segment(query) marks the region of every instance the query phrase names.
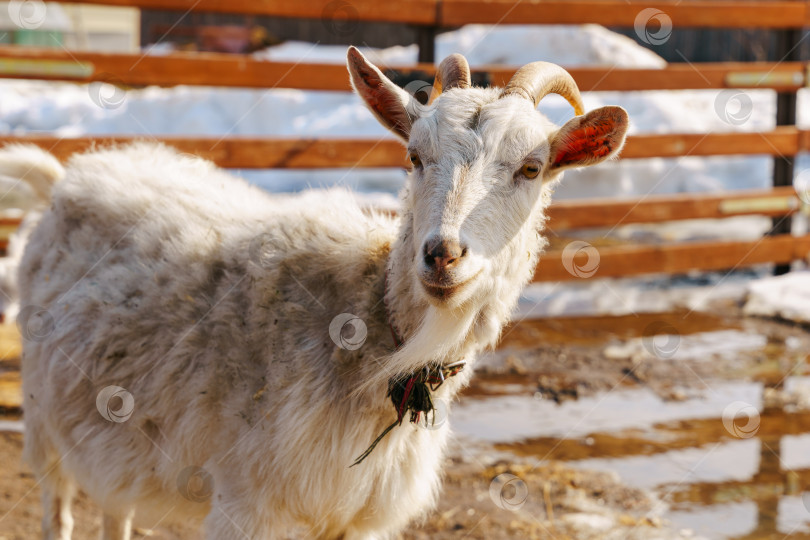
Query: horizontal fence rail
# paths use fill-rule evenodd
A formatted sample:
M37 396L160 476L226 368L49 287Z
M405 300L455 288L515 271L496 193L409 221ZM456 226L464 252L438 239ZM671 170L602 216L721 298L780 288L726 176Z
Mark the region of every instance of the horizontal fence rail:
M810 150L810 131L800 130L794 127L779 127L772 131L766 132L740 132L697 134L657 134L628 136L626 145L621 153L621 158L626 159L661 157L678 158L688 156L745 155L764 155L787 156Z
M435 0L391 0L387 1L371 0L236 0L60 0L60 3L75 3L169 11L177 11L187 13L221 13L288 18L332 19L345 21L394 22L434 26L437 22L437 7L439 2Z
M85 82L101 81L124 86L160 86L191 85L258 88L290 88L307 90L351 91L346 65L256 60L253 56L216 53L177 53L162 55L87 52L2 46L0 50L0 77ZM794 91L808 85L808 64L800 62L765 63L741 63L671 64L661 69L645 69L602 67L577 67L568 69L582 91L622 91L745 88L761 88L782 91ZM386 74L402 87L415 80L432 81L436 69L431 63L386 68ZM473 83L482 86L507 84L517 67L492 66L472 70Z
M643 9L654 9L670 18L673 26L712 28L796 28L808 25L808 3L801 1L771 1L761 2L696 0L643 2L598 0L570 0L531 2L516 2L512 0L448 0L441 2L439 24L449 26L474 23L509 24L581 24L590 23L612 26L633 27Z
M139 136L90 136L71 138L41 135L11 136L0 136L0 145L12 143L33 143L64 160L72 154L100 146L146 140L162 142L184 152L201 156L224 168L269 169L282 168L297 169L406 167L404 146L395 139L355 139L216 137L191 137L169 136L156 138ZM639 135L629 137L621 156L623 160L661 157L670 158L689 156L738 155L794 155L803 151L810 151L810 132L790 127L782 127L770 132L741 133Z
M587 256L594 251L586 251L579 256L569 257L562 251L548 251L541 256L532 281L538 282L578 280L584 278L617 278L659 273L676 274L692 271L733 270L764 263L789 263L795 260L806 259L810 253L810 236L779 235L752 241L724 241L646 246L627 246L594 248L600 257L595 272ZM7 250L8 239L0 239L0 250ZM3 224L16 225L18 220L5 219Z
M556 231L562 231L583 228L601 228L642 223L658 223L683 220L702 219L719 219L737 216L756 215L775 217L790 215L800 210L803 204L793 187L780 187L766 190L743 190L720 193L686 193L619 199L614 198L554 201L547 211L548 217L547 228ZM19 226L20 220L16 218L0 218L0 226Z
M589 278L625 277L659 273L674 274L684 273L694 270L708 271L717 270L730 270L765 263L786 263L807 258L810 253L810 236L778 235L751 241L725 241L638 246L601 247L582 251L571 259L562 251L548 251L541 256L534 275L534 281L566 281ZM598 252L598 266L594 269L588 256Z
M649 196L639 199L596 199L555 201L548 209L548 227L556 231L584 228L602 228L628 224L655 223L696 219L716 219L746 215L760 215L778 217L793 214L803 206L793 187L779 187L766 190L746 190L704 194L694 193Z
M188 12L208 12L283 17L332 19L350 21L385 21L446 27L472 23L493 24L578 24L591 23L613 26L633 27L641 10L653 9L663 12L671 19L673 26L715 28L799 28L810 25L810 13L807 2L798 0L755 2L731 0L660 0L653 2L606 0L571 0L516 2L512 0L405 0L381 2L377 0L348 0L338 3L333 0L312 0L305 2L294 0L67 0L62 3L87 3L101 5Z

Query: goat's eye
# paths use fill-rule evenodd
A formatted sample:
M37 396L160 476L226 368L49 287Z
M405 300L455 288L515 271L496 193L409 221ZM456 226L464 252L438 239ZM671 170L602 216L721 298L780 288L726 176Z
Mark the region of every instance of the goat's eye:
M533 179L537 177L540 171L540 165L537 161L532 161L523 164L519 172L525 177L529 179Z
M410 152L408 156L409 161L410 161L414 168L421 167L422 163L420 158L416 152Z

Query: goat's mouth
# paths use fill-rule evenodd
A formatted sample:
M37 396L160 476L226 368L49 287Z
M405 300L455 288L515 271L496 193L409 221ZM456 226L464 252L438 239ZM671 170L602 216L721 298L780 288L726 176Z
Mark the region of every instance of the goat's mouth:
M474 276L460 283L450 283L446 284L426 281L425 279L420 278L420 281L425 291L433 298L442 301L448 300L455 295L459 291L465 288L477 278L478 274L477 272Z
M430 296L439 300L446 300L453 296L458 289L464 285L458 285L447 287L429 285L424 282L422 282L423 287Z

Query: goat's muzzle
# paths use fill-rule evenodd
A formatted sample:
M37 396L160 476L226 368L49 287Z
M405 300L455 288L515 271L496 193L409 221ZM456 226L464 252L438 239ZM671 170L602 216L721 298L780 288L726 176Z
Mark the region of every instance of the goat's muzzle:
M458 282L455 274L464 261L468 253L467 246L456 240L445 239L438 237L432 237L424 243L422 253L425 271L422 275L421 281L426 291L433 297L440 300L446 300L469 281Z
M450 268L458 264L467 254L467 247L456 241L437 238L433 238L424 243L423 249L423 255L426 266L437 274L445 273Z

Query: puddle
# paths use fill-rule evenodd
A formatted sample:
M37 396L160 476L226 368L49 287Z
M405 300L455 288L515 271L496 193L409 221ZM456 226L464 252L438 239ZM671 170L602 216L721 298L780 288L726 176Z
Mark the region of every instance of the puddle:
M667 518L676 527L685 528L697 531L706 538L716 539L725 538L739 538L744 537L757 528L758 521L756 504L752 502L717 505L686 512L682 511L671 511L667 514Z
M505 443L537 438L580 438L596 432L621 432L627 430L649 429L656 424L686 418L719 418L728 404L739 400L760 407L762 388L761 383L715 384L701 399L690 399L678 402L666 402L648 389L623 389L591 397L568 401L561 404L527 395L512 395L485 397L466 401L453 408L452 419L454 431L485 441Z
M776 514L776 527L779 532L786 535L801 533L807 534L810 533L810 523L806 518L810 509L810 490L799 496L786 496L781 498L778 503Z
M723 331L705 332L681 338L677 350L669 357L673 360L695 358L707 358L714 355L728 357L742 351L763 349L767 344L767 339L764 335L753 334L738 330L725 330Z
M725 359L732 359L741 352L763 350L768 343L766 336L748 333L741 330L720 330L686 335L671 333L665 333L644 337L631 339L620 344L607 346L603 353L610 358L652 358L659 357L669 360L676 360L694 359L698 360ZM675 331L671 326L669 331Z
M617 472L625 484L654 491L670 508L662 515L678 529L689 529L707 538L772 538L774 534L798 538L810 533L810 411L787 412L778 408L763 408L762 383L716 383L702 397L667 403L646 389L623 389L558 405L526 395L466 397L453 408L453 429L460 437L494 443L495 449L542 460L561 460L576 468ZM727 406L735 402L751 404L755 425L741 437L735 436L723 420ZM746 427L747 418L740 418L736 425Z
M648 388L618 385L611 391L556 403L536 393L538 375L527 377L512 374L486 377L476 382L474 392L465 393L452 411L452 425L461 439L491 443L497 451L537 460L558 460L576 468L616 472L627 485L654 491L667 507L662 516L677 530L688 530L701 537L716 539L810 538L810 382L804 357L806 338L774 338L750 329L758 327L706 314L682 313L525 321L507 332L501 348L528 351L551 345L580 345L597 349L607 363L629 358L652 358L651 349L666 348L669 354L659 360L672 363L723 360L717 365L734 366L737 358L759 358L748 373L754 381L713 380L677 400L665 400ZM674 332L651 336L649 329L654 323L657 328L677 328ZM774 400L774 387L791 400ZM742 413L734 422L734 410ZM674 335L677 347L670 347Z
M671 494L673 499L677 499L676 494L684 490L686 496L691 485L706 483L712 484L750 481L757 472L761 450L759 439L753 438L671 451L653 455L616 458L598 458L579 460L572 463L579 467L594 470L611 470L617 472L627 484L636 487L651 489L661 486L667 486L659 494Z

